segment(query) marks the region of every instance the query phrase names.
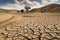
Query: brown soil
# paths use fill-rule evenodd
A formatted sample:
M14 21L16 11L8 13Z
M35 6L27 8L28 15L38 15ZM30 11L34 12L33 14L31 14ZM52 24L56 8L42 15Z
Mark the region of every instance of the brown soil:
M8 17L9 19L6 19L7 17L5 16L5 18L4 17L0 17L0 18L2 18L0 19L1 20L1 19L4 19L4 20L6 19L6 20L8 20L8 21L6 21L6 22L2 21L3 23L0 23L0 40L60 40L60 14L58 14L56 13L54 14L54 13L48 13L47 15L45 12L44 14L40 14L40 13L34 13L33 14L31 13L29 14L29 13L28 14L8 14L8 15L12 15L12 17L10 16ZM3 15L7 15L7 14L4 13L2 14L1 14L1 16ZM13 17L13 18L12 17Z

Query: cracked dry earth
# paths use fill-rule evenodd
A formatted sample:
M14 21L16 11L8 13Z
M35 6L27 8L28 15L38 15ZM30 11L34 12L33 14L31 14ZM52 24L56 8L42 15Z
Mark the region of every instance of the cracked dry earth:
M13 16L15 15L15 17L12 18L13 21L10 20L9 21L7 21L5 23L2 23L2 24L0 23L1 26L0 26L0 40L60 40L60 14L46 14L44 13L44 14L20 14L20 15L18 14L18 17L17 18L15 18L16 17L16 14L14 14ZM21 19L19 19L22 16L22 18ZM15 21L15 19L17 19L17 20ZM14 20L13 18L15 18ZM4 24L6 24L4 25ZM11 14L12 15L12 14ZM18 19L17 18L18 18ZM19 19L19 20L18 19Z

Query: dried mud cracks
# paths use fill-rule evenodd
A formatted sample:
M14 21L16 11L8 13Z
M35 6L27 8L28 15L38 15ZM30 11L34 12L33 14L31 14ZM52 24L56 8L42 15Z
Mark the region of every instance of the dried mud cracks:
M60 19L59 18L60 16L52 15L43 15L31 16L29 17L25 15L21 20L18 20L14 22L11 22L5 25L1 24L4 26L0 26L0 40L60 40L60 23L59 25L60 21L59 22Z

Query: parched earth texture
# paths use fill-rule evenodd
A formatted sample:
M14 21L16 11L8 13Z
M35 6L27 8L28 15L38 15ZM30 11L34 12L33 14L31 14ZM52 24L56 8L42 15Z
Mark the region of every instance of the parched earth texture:
M31 13L31 14L28 13L28 14L8 14L8 15L13 15L9 17L8 16L5 16L5 18L6 20L3 20L4 19L4 17L0 17L0 40L60 40L60 14L58 14L56 13L54 14L54 13L48 13L48 14L47 13L42 13L41 15L40 13ZM1 14L1 15L6 15L6 14ZM8 18L7 17L8 17ZM7 19L6 18L7 18Z

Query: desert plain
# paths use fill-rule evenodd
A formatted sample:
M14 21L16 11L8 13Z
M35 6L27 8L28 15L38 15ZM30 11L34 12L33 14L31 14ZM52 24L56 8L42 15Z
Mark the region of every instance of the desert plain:
M16 14L12 13L14 14L10 13L0 13L0 40L60 40L60 14L58 13L21 13L23 14L19 13L14 13Z

